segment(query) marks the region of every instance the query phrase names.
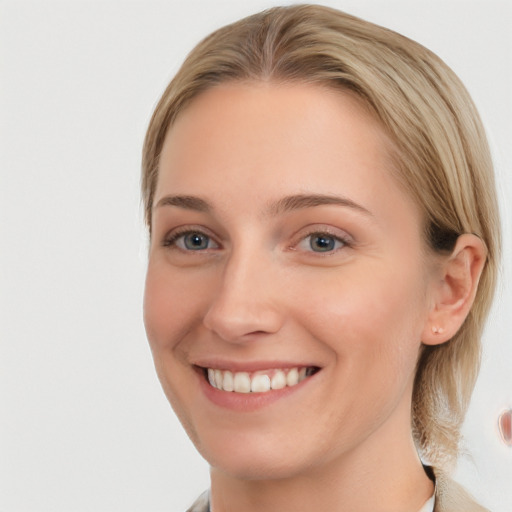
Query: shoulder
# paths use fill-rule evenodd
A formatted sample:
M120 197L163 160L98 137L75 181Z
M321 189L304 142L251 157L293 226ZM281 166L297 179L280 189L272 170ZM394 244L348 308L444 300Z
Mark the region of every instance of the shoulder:
M468 492L459 484L450 478L445 474L436 470L435 472L436 482L436 499L435 512L489 512L487 509L478 504Z
M209 503L209 491L205 491L193 504L186 512L210 512Z

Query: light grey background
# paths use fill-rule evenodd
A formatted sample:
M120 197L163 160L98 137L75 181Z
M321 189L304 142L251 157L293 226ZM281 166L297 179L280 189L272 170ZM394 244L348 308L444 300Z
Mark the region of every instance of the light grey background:
M139 176L140 148L149 116L161 92L191 47L214 28L273 4L267 0L190 1L0 1L0 512L181 511L208 485L208 470L189 442L165 400L155 376L142 325L141 313L146 243L139 206ZM494 151L505 230L505 266L496 303L486 335L483 367L465 427L468 455L462 459L457 475L483 503L497 512L512 511L512 450L500 442L497 429L498 413L512 405L512 268L511 264L512 138L512 6L510 1L417 1L340 0L324 2L404 33L431 48L451 65L467 85L481 111Z

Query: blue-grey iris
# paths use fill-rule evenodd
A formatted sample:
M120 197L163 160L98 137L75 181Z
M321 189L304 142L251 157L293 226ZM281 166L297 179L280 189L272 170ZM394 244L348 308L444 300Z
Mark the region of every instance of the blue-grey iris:
M325 252L332 251L335 247L335 239L331 236L320 234L316 235L312 235L310 239L310 246L313 251L320 252Z
M183 241L185 247L189 250L203 250L208 248L210 238L200 233L189 233L184 236Z

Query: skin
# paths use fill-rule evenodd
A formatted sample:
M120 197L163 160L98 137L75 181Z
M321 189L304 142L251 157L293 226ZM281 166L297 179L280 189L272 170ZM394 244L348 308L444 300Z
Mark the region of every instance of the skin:
M212 505L214 512L280 510L418 511L434 490L423 470L410 433L411 394L416 362L422 343L443 343L461 320L445 312L452 307L463 320L478 272L478 244L469 239L460 243L450 265L429 252L422 237L422 216L417 206L392 177L392 144L379 124L354 95L306 84L239 83L222 85L201 94L179 116L167 134L161 157L152 218L152 233L145 296L145 325L163 390L197 448L211 465ZM204 395L196 365L240 369L257 361L277 369L285 363L317 366L321 370L289 395L253 411L230 410L213 403ZM282 202L285 197L311 195L343 198L342 203ZM198 251L186 246L183 231L199 233L206 245ZM324 233L334 244L334 249L319 253L313 233ZM443 333L432 334L432 324L445 314ZM209 204L173 199L169 196L197 197ZM453 266L464 278L445 279Z

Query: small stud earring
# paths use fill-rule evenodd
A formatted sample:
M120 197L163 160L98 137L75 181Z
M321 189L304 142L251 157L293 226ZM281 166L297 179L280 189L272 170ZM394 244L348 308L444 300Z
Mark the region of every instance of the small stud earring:
M432 330L433 334L442 334L444 331L445 330L441 327L436 326L432 326Z

